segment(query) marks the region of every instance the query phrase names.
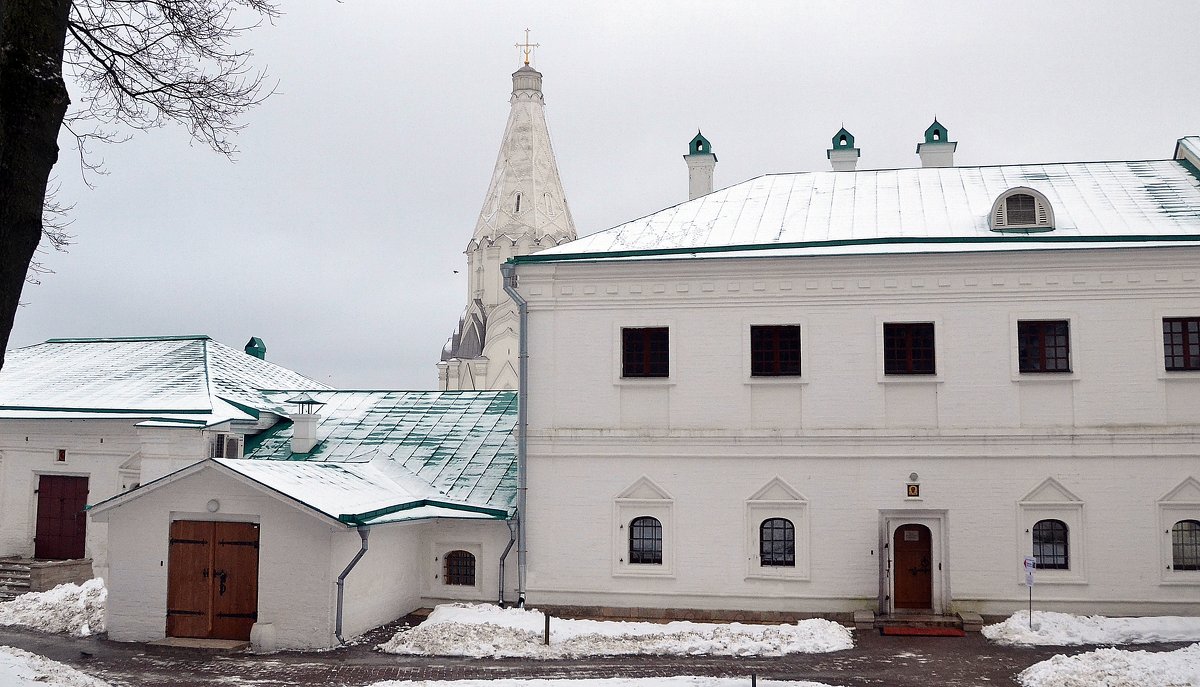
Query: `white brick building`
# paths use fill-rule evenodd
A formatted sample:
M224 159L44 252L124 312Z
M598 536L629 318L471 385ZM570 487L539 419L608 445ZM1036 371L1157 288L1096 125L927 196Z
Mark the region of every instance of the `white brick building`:
M1173 160L947 168L953 151L940 148L924 169L765 175L567 244L512 261L510 284L527 304L528 599L535 604L840 612L859 610L1006 613L1026 604L1023 557L1036 555L1034 603L1043 608L1088 612L1200 614L1200 137L1180 140ZM953 145L936 122L925 144Z

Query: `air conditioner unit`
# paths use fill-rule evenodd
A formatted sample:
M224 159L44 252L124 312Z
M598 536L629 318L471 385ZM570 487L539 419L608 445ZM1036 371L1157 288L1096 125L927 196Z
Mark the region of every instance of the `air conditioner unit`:
M210 444L209 458L227 458L236 459L241 457L241 437L238 435L219 433L214 435Z

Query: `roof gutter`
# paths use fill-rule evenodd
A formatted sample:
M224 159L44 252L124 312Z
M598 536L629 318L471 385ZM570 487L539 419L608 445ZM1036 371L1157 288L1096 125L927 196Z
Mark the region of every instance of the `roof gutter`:
M528 343L528 303L517 290L516 262L510 261L500 266L503 277L503 289L518 306L519 323L518 384L517 455L518 463L517 523L518 565L518 591L517 606L524 609L526 598L527 549L526 533L527 485L527 453Z
M370 527L360 524L357 529L361 540L360 549L338 577L336 583L337 590L336 603L335 636L341 645L346 643L342 636L343 624L343 612L344 606L343 599L345 579L367 552Z

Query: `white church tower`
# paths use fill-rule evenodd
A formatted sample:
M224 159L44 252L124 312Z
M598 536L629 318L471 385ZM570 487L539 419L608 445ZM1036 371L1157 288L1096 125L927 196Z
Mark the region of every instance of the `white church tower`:
M466 249L468 269L468 303L437 364L440 390L517 389L518 319L515 305L503 290L500 265L513 256L530 254L577 238L555 161L545 116L541 74L528 64L532 47L527 38L524 47L524 63L512 76L511 109L492 178L472 237Z

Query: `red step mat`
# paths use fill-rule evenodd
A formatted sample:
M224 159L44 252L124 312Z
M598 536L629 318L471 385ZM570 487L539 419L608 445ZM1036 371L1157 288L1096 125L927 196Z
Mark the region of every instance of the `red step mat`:
M937 636L964 637L966 634L962 629L950 627L919 627L897 626L886 626L881 629L881 634L885 635L908 636Z

